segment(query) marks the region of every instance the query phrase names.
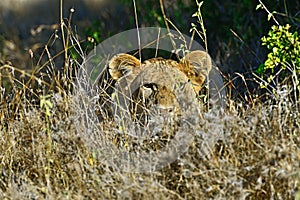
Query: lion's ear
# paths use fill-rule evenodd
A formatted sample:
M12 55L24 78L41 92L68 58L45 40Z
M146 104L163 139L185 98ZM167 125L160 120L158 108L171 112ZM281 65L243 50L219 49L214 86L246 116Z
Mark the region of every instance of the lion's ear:
M200 50L196 50L189 53L184 57L184 61L189 65L189 70L190 68L193 72L193 77L191 77L191 80L197 93L199 92L205 80L212 68L212 62L210 57L208 53L204 51Z
M118 80L119 79L125 75L127 75L131 73L135 67L140 67L141 63L138 59L131 55L127 54L117 54L110 60L108 65L110 74L114 80Z

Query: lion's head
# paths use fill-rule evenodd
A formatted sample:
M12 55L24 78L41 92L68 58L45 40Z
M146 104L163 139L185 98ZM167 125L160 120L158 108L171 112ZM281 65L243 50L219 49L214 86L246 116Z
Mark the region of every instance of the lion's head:
M179 102L186 101L190 101L194 100L201 89L208 74L212 67L211 60L208 54L203 51L194 51L189 53L179 62L173 60L160 58L154 58L144 61L143 63L133 56L128 54L119 54L113 57L109 62L109 72L111 76L116 82L115 90L120 94L114 99L122 109L129 109L132 116L131 117L139 119L148 115L150 110L154 110L166 114L175 114L177 115L181 113L182 106Z

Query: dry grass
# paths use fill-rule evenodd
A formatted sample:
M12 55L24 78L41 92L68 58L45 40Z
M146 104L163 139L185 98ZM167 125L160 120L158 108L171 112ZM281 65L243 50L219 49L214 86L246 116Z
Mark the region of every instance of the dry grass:
M221 127L224 137L211 150L210 156L204 157L200 151L204 141L202 135L196 135L188 151L179 157L174 163L152 173L144 173L124 172L114 165L109 166L100 160L101 155L91 147L90 141L93 137L78 132L75 125L77 120L74 116L79 112L74 106L73 96L67 91L56 85L56 94L51 88L47 91L52 96L45 100L52 103L53 107L49 106L49 114L47 115L46 109L38 104L43 98L32 95L42 93L47 89L29 89L34 81L26 84L20 84L22 78L17 78L7 71L8 67L2 66L1 73L7 72L8 78L3 76L2 85L0 119L0 156L1 160L0 199L9 199L122 199L126 198L141 199L195 199L200 198L237 199L294 199L300 188L300 152L299 148L300 140L299 115L297 104L293 103L287 98L280 98L279 92L275 103L261 102L255 98L252 107L246 109L229 98L228 107L223 116L213 116L209 113L204 114L204 121L199 125L201 134L213 134L217 126ZM117 131L112 131L110 121L102 121L102 131L109 128L111 136L118 135ZM4 84L10 82L10 91L3 91ZM57 74L52 74L54 80L60 80ZM45 83L41 83L38 88L43 88Z
M82 132L78 129L79 122L77 117L86 111L79 108L74 102L74 97L71 91L73 81L71 77L71 67L78 66L69 60L68 55L64 54L66 62L64 72L56 72L52 58L48 53L49 62L31 72L26 73L11 66L5 65L0 67L0 76L1 80L0 91L0 199L295 199L300 200L300 128L299 97L282 96L282 92L277 92L271 101L262 101L258 98L253 97L251 107L246 107L230 98L227 101L227 108L223 115L218 116L205 112L189 150L183 154L174 162L159 170L148 173L123 172L117 165L107 165L102 159L101 151L97 150L94 139L98 136L105 133L113 139L124 140L126 144L118 142L121 147L125 145L132 149L134 144L124 136L120 136L117 128L112 121L103 118L98 125L99 130ZM206 139L221 132L223 136L210 148L205 149L210 153L204 156L202 147L207 143ZM74 45L79 46L68 27L62 26L63 32L67 35L66 39ZM67 44L64 51L67 52Z

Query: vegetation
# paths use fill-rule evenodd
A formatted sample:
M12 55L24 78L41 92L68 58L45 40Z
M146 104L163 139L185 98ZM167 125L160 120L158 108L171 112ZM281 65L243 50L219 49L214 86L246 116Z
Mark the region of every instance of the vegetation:
M283 69L286 69L286 65L291 65L295 66L295 71L299 72L300 64L299 54L300 44L299 39L297 31L293 33L289 32L290 26L288 23L286 26L272 26L272 28L268 34L268 36L262 38L262 45L267 46L267 48L271 51L268 55L268 59L266 60L262 70L269 69L273 69L280 64Z
M173 26L171 22L179 21L178 30L182 30L180 25L195 24L186 30L182 27L183 32L191 30L198 31L201 40L216 59L216 63L226 66L239 65L236 75L232 72L236 67L224 69L224 78L228 93L226 110L221 116L204 110L198 133L195 137L189 149L174 162L152 173L123 172L118 165L107 165L102 159L101 153L95 145L95 141L100 140L102 135L107 135L121 147L136 149L135 144L125 136L119 134L120 130L111 119L100 118L97 131L78 130L77 126L86 110L75 103L74 84L75 73L86 56L86 50L97 44L104 38L103 30L97 28L97 23L85 31L88 43L83 44L71 28L71 23L61 19L61 29L58 41L63 43L63 52L53 56L48 43L34 68L22 70L6 61L6 55L1 58L0 69L0 199L291 199L300 200L300 144L299 79L299 40L298 31L300 19L297 14L300 3L292 2L294 8L287 2L271 2L269 6L260 1L259 7L263 10L255 11L256 1L245 0L240 3L229 1L223 4L218 1L193 2L181 0L176 1L167 8L160 4L149 4L153 1L137 1L136 9L141 19L142 25L148 26L152 23L164 26ZM213 146L208 146L206 155L200 150L209 143L204 138L222 132L222 138L217 138ZM105 113L104 105L97 105L97 113ZM266 20L258 19L258 15L264 15ZM131 5L130 1L121 0L124 4ZM245 55L250 51L255 58ZM190 15L190 21L185 19L184 15ZM188 12L181 15L180 8ZM135 24L133 15L131 26ZM240 68L248 68L241 73ZM269 96L264 99L259 95ZM63 66L58 70L57 65ZM262 44L266 49L260 48Z

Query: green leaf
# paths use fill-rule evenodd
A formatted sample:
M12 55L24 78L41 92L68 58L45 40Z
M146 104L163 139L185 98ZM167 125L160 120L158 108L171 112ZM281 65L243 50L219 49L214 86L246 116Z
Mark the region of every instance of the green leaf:
M262 75L265 71L265 65L263 64L261 64L255 71L257 74Z

